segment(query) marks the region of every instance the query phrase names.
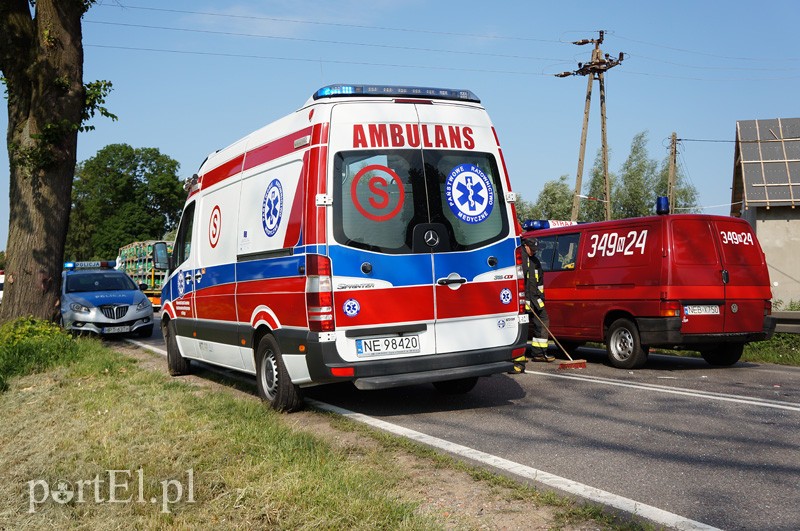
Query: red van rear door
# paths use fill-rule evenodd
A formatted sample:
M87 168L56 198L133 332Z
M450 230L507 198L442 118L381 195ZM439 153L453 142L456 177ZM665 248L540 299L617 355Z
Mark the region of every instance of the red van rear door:
M768 270L762 250L749 224L741 219L732 218L728 219L716 219L712 223L716 230L717 239L721 251L726 304L724 305L725 333L750 332L760 332L763 328L765 301L771 298L771 293Z
M668 281L670 292L667 298L680 300L682 307L682 325L681 332L685 334L708 334L723 333L725 328L725 288L723 282L723 270L712 225L708 218L676 216L670 220L672 265Z

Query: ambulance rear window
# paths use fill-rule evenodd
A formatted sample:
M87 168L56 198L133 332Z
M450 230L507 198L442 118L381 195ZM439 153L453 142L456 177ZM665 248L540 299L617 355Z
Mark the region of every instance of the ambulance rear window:
M500 176L492 154L450 150L389 149L339 152L334 159L334 236L339 243L352 247L393 254L417 252L430 252L430 248L413 250L414 228L421 224L434 224L443 228L441 237L444 251L470 250L506 237L509 230Z

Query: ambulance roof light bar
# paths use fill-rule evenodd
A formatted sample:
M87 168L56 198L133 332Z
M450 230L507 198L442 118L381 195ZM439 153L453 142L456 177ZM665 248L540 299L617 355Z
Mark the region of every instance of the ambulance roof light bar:
M361 85L335 84L322 87L311 96L314 101L323 98L358 96L391 97L442 99L480 103L480 99L470 90L407 86L381 85Z

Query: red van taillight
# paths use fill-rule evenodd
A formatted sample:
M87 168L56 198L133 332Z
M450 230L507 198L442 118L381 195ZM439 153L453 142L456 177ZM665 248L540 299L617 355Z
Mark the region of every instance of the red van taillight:
M333 304L331 270L331 262L327 256L309 254L307 258L306 271L306 295L309 330L319 332L328 332L334 330Z
M681 314L681 303L678 301L663 301L663 299L660 303L660 316L665 317L679 317Z
M515 253L517 282L518 292L519 314L524 314L526 311L525 306L526 302L525 281L522 263L522 247L517 247Z
M764 315L765 317L771 315L772 311L772 304L771 300L766 300L765 302L764 311Z

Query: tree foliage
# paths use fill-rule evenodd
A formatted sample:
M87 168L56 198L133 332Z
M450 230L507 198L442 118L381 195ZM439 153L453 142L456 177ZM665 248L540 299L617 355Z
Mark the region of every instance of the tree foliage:
M668 158L659 165L656 160L650 158L647 149L647 132L643 131L634 136L629 154L617 175L609 171L612 219L655 215L655 204L657 196L666 196L669 167ZM569 219L571 214L573 191L567 181L569 176L562 176L557 180L547 181L536 201L532 203L518 200L516 208L519 220L534 219ZM583 194L590 197L582 199L579 221L600 221L605 219L605 185L603 175L602 152L598 150L588 184L584 186ZM687 180L678 166L676 170L676 204L671 207L674 212L697 212L697 190Z
M619 185L614 187L612 194L612 217L616 219L629 218L650 215L654 212L656 173L657 163L648 157L647 146L647 132L643 131L634 136L629 156L623 164L620 171Z
M605 220L605 202L607 199L605 196L605 182L603 173L602 150L599 149L591 171L590 179L584 193L588 198L582 199L581 208L579 212L579 221L600 221ZM609 171L610 188L613 192L616 179L614 174Z
M573 191L567 181L569 176L563 175L557 180L546 182L541 193L533 205L532 212L532 219L569 219L571 212Z
M72 209L65 254L67 258L77 260L110 259L116 256L120 247L134 241L162 238L166 232L173 230L177 225L186 194L178 177L179 163L155 148L134 148L126 144L113 144L103 148L93 157L77 165L72 195Z

